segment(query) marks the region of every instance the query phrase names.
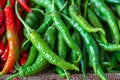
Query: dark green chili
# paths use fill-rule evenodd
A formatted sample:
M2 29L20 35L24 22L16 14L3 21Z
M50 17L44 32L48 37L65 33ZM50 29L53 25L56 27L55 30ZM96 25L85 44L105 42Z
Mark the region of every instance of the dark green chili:
M79 25L79 23L75 22L76 21L72 19L64 15L63 15L65 19L69 22L72 27L73 27L78 31L82 38L85 44L87 50L87 54L88 52L90 62L93 68L95 73L103 80L107 80L107 79L100 66L99 61L99 54L97 44L96 45L95 41L90 34Z
M115 51L114 53L117 60L120 62L120 51Z
M74 20L75 18L75 22L76 20L86 31L91 32L96 32L100 31L101 33L105 34L104 30L100 28L94 28L81 16L79 12L78 14L78 10L80 12L74 2L74 0L72 0L72 3L69 7L69 11L70 15Z
M103 27L100 21L96 15L92 10L91 8L88 8L87 14L88 16L88 18L93 26L96 27L103 28ZM101 38L102 41L106 43L107 43L106 36L107 35L101 34L99 31L99 34Z
M113 40L113 42L117 43L118 45L119 41L119 32L117 24L114 16L110 9L109 9L105 3L101 0L91 0L92 5L93 3L94 9L95 9L101 14L105 17L106 21L108 24L111 30L113 35L112 34Z
M53 22L52 23L52 19L50 15L45 15L44 21L37 30L37 31L39 34L43 34L47 29Z

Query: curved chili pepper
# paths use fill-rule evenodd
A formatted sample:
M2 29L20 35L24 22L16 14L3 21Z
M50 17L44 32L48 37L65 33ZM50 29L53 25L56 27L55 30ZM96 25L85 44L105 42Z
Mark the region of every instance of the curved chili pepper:
M58 55L65 60L66 60L68 49L68 47L63 38L61 34L59 32L58 35ZM58 67L56 67L56 70L59 76L63 78L65 77L65 73L62 68Z
M38 52L36 48L32 45L30 48L30 49L27 60L26 61L23 67L27 67L33 64L37 55Z
M84 28L80 26L79 23L78 24L75 20L68 17L64 15L61 15L65 17L64 18L69 22L71 26L77 30L81 36L85 44L89 57L90 63L92 66L95 73L103 80L107 80L107 79L101 68L100 64L99 63L99 58L98 60L99 54L97 44L96 44L94 39L93 38L87 31L83 29Z
M0 55L3 55L4 53L5 48L7 40L6 37L6 35L3 35L2 39L0 41Z
M98 35L97 34L93 34L95 38L98 43L99 46L103 49L107 51L116 51L120 49L120 44L107 43L105 43L99 39Z
M12 9L10 5L10 1L8 0L6 7L4 9L5 16L6 22L6 34L8 42L9 48L9 52L7 60L4 67L0 73L0 77L1 76L7 73L14 65L17 59L19 52L19 42L17 33L14 21L14 15Z
M87 12L89 13L87 14L90 21L93 26L96 27L103 28L103 27L100 21L93 11L92 11L91 7L90 9L89 7ZM99 32L99 34L101 38L101 40L105 43L107 43L106 35L102 34Z
M7 60L9 52L9 45L7 44L3 54L1 57L2 60L5 61Z
M74 21L77 21L86 31L91 32L99 32L97 31L102 32L100 33L105 35L105 31L101 28L95 28L90 25L80 14L79 12L81 12L79 10L74 2L74 0L72 0L72 3L69 7L69 11L72 11L70 12L69 12L71 17L74 19L76 20Z
M25 0L17 0L18 2L22 7L24 9L28 12L32 12L32 10L30 8L27 4Z
M25 27L27 31L28 35L28 37L32 43L41 54L44 58L52 64L56 65L62 68L67 69L75 70L79 71L78 67L77 67L74 65L70 63L65 61L54 53L47 44L37 32L29 27L21 18L18 13L17 10L17 4L15 8L16 9L16 10L15 10L18 17Z
M38 26L37 32L42 35L53 22L51 16L50 15L46 15L43 22L40 26L39 28Z
M118 28L116 20L113 13L112 12L102 0L90 0L94 7L94 10L95 8L97 12L105 17L105 20L108 24L111 30L112 34L112 36L110 36L114 39L112 39L113 41L111 42L114 42L118 44L119 42L119 37L120 37Z

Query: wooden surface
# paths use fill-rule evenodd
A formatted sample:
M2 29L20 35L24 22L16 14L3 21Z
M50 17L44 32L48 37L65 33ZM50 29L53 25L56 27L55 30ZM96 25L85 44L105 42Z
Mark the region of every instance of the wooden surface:
M48 73L50 74L40 74L36 76L24 77L25 78L21 77L23 78L19 78L19 80L67 80L65 79L61 79L57 74L51 73L52 74ZM106 75L108 79L109 80L120 80L120 73L117 73L113 74L115 73L109 74L106 73ZM70 80L84 80L82 74L71 74L70 76ZM87 74L87 79L90 80L101 80L94 74ZM1 77L0 76L0 80L5 80L6 78L7 77L11 75L5 75Z

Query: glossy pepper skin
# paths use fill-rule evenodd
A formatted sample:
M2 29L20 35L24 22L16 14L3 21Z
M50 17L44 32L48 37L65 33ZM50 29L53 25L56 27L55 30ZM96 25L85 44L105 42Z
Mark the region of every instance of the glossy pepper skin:
M38 33L34 30L32 29L22 20L17 11L17 6L16 4L16 9L15 7L16 11L15 9L17 15L18 17L25 27L27 31L28 35L28 37L32 43L36 48L39 52L40 53L41 53L44 58L49 62L52 64L56 65L62 68L67 69L75 70L79 71L78 67L77 67L74 65L70 63L65 61L54 53L47 44L42 38L39 34L40 33Z
M87 12L88 18L90 21L90 22L94 27L98 27L103 29L103 26L97 16L92 10L91 8L88 8ZM106 35L102 34L99 32L99 35L101 39L104 43L107 43Z
M80 24L78 25L81 25L86 31L91 32L98 32L98 30L101 34L105 34L104 30L101 28L93 28L80 14L80 13L79 9L74 2L74 0L72 0L72 4L69 6L69 10L72 12L69 12L70 16L74 19L76 19L74 20Z
M38 52L36 48L32 45L30 48L29 54L27 59L23 67L27 67L33 64L37 55Z
M8 3L4 9L5 16L6 22L6 34L9 46L9 52L7 60L4 67L0 73L0 77L1 76L7 73L14 65L18 57L19 51L19 42L17 33L14 21L14 14L11 7L9 3L10 3L9 0L8 1Z
M113 14L109 8L107 6L102 0L90 0L92 4L96 10L99 14L104 16L105 18L105 20L108 24L112 32L113 42L117 43L118 45L119 41L119 32L118 28L117 23Z
M66 60L68 49L68 47L63 38L61 34L58 32L58 55L65 60ZM61 68L57 66L56 65L56 69L55 69L59 76L63 78L66 76L65 73L62 68Z
M60 15L56 12L55 13L56 9L55 11L54 8L52 6L52 1L50 0L44 0L46 1L40 0L34 0L35 3L44 7L47 9L48 9L48 13L54 11L54 13L51 13L52 18L54 25L56 28L62 35L64 39L67 44L71 49L75 50L76 54L78 54L79 55L78 60L80 60L82 56L81 50L79 48L74 42L72 39L72 38L68 30L68 29L65 24L62 20Z
M88 56L89 54L89 59L95 73L103 80L107 80L107 79L101 68L100 64L99 63L99 59L98 61L99 54L97 44L96 45L95 41L91 35L79 25L80 24L75 21L75 20L68 17L64 15L63 14L64 17L70 24L74 29L78 31L82 38L85 44L87 50Z

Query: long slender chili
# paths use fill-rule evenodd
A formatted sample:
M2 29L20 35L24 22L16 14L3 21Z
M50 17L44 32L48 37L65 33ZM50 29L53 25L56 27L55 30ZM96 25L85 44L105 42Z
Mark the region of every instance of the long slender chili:
M90 34L79 25L79 23L75 22L75 20L68 17L64 15L63 15L65 19L69 22L72 27L73 27L78 31L82 38L84 42L89 56L90 62L92 65L94 72L103 80L107 80L107 79L101 68L100 64L99 63L99 58L98 60L99 54L97 44L96 45L95 41Z
M5 16L6 22L6 32L7 30L6 34L9 46L9 52L7 60L4 66L4 67L0 73L0 77L1 76L7 73L14 65L17 59L19 52L19 42L17 33L14 21L14 17L12 9L10 5L10 1L8 0L6 7L4 9Z
M48 8L48 12L49 14L50 12L52 17L52 19L54 23L54 25L56 28L62 35L64 39L67 44L71 49L75 50L76 54L79 56L78 59L79 61L81 59L82 55L81 51L77 45L76 45L72 39L72 38L67 27L63 21L62 21L61 17L56 11L55 7L53 7L52 2L51 0L44 0L46 1L38 0L34 0L35 3L46 8L47 10ZM51 12L53 12L52 14Z
M79 71L78 67L77 67L74 65L70 63L65 61L54 53L42 38L37 32L29 27L28 26L21 18L18 13L17 10L17 1L16 4L15 10L18 17L25 27L27 31L28 35L28 37L32 43L41 54L46 60L52 64L56 65L62 68L67 69L75 70Z
M103 28L103 27L100 21L96 15L92 10L91 8L88 8L87 14L88 16L88 18L93 26L96 27ZM101 40L105 43L107 43L106 35L102 34L99 32L99 34L101 38Z
M119 41L119 37L120 37L118 28L116 20L112 12L103 1L104 0L90 0L97 12L105 17L105 20L108 24L112 32L113 42L117 43L118 45Z
M75 5L74 0L72 0L72 3L69 7L69 11L70 15L74 20L75 18L75 22L76 20L79 24L80 25L87 31L90 32L96 32L100 31L102 33L100 34L105 34L105 31L101 28L95 28L90 25L80 14L79 12L80 12L78 7L77 9L76 3Z

